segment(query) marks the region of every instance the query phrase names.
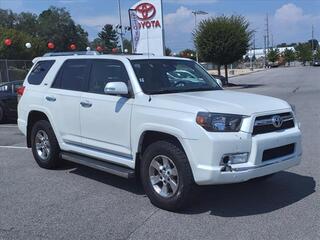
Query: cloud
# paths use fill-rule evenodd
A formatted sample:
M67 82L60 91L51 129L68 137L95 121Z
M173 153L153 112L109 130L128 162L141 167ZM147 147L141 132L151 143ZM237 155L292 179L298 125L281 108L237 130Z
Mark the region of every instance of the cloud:
M273 13L269 15L270 46L273 39L274 45L276 45L284 42L288 43L297 42L305 42L311 39L311 28L313 23L316 30L316 23L320 21L320 14L316 15L307 13L303 8L296 5L292 3L288 3L283 5L277 9L275 9ZM256 43L257 47L263 47L264 43L264 37L263 37L266 33L266 14L249 14L245 16L249 19L251 29L257 30L256 35Z
M282 24L291 24L307 20L312 16L309 15L305 15L302 8L297 7L295 4L289 3L284 5L275 11L274 19Z
M192 15L192 10L184 6L180 6L175 12L166 14L164 17L165 30L166 38L166 44L174 50L181 50L185 48L193 48L192 33L195 27L195 19L193 13ZM197 18L197 22L198 22L206 18L214 15L212 12L207 15L199 15Z
M311 39L311 26L316 23L320 21L320 15L314 15L305 13L303 9L292 3L289 3L282 6L276 10L274 15L272 19L272 27L276 36L278 36L283 40L280 42L285 42L306 41Z

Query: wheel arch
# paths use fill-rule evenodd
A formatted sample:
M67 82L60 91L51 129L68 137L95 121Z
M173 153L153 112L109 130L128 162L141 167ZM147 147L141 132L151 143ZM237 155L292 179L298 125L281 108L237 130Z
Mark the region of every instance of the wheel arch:
M37 121L42 120L47 120L50 124L50 121L48 117L44 112L35 110L31 110L28 115L27 126L27 133L26 137L27 141L27 147L31 148L31 132L32 128Z
M187 153L186 148L183 143L182 138L178 136L175 134L157 130L144 130L146 131L142 132L139 138L137 149L136 148L135 165L136 175L139 176L140 174L140 165L142 158L144 152L149 145L153 143L158 141L165 140L170 142L174 144L183 150L187 157L189 161L190 167L192 164L189 158L189 154Z

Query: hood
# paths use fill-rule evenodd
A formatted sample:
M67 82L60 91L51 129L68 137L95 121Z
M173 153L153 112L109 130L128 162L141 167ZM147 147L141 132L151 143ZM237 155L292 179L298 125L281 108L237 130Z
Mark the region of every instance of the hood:
M154 95L154 98L158 104L161 102L170 108L174 108L174 106L184 106L191 111L197 110L198 111L205 111L221 113L225 113L245 115L251 115L257 113L273 111L277 110L290 109L290 105L286 102L280 99L275 98L266 96L246 93L224 90L219 90L215 91L193 92L182 93L168 94L158 95Z

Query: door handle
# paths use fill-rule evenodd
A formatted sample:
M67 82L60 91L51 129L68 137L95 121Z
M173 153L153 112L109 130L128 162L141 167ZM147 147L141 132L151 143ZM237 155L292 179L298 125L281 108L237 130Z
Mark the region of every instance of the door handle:
M50 102L55 102L56 100L56 98L52 96L46 96L46 100Z
M92 103L91 103L87 101L83 102L81 102L80 105L85 108L89 108L92 107Z

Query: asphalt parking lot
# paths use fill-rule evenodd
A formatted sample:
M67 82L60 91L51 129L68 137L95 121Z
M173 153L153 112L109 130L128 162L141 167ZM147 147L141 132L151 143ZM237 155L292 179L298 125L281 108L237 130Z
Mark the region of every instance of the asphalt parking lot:
M320 68L308 67L293 67L274 69L230 79L236 86L228 89L256 93L278 97L296 105L297 115L302 124L303 138L303 158L300 166L277 174L268 180L260 183L252 182L223 186L202 187L197 194L197 199L193 206L181 213L173 213L161 210L153 206L135 181L124 179L78 165L67 163L60 170L50 171L39 168L33 159L31 152L25 148L25 140L14 124L0 125L0 239L140 239L164 240L169 239L244 239L320 239L320 197L318 184L320 177Z

